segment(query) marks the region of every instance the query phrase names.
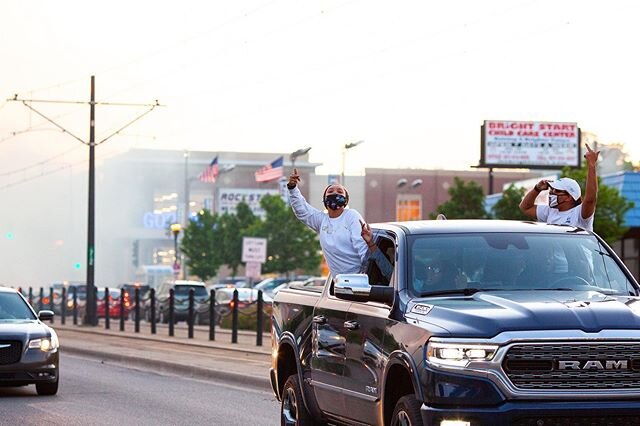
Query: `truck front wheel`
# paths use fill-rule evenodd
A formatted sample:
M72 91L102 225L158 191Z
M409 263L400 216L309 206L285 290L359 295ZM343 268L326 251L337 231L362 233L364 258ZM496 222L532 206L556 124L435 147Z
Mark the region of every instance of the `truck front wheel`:
M423 426L420 413L420 405L414 395L405 395L397 401L392 417L391 426Z
M285 383L282 394L281 411L281 426L310 426L315 424L310 414L305 407L302 397L302 390L300 386L297 374L294 374L289 376Z

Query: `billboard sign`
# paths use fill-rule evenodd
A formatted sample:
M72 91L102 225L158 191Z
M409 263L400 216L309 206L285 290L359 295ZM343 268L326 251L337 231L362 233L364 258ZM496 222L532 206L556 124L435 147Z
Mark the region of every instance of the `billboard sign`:
M480 167L513 168L535 168L548 169L561 168L565 166L579 167L581 158L580 153L580 130L576 123L558 122L503 121L485 121L482 127Z

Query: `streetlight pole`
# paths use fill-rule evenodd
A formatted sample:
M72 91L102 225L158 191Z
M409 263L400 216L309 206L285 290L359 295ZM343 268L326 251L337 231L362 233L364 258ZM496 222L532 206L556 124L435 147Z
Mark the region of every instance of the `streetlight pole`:
M295 162L297 158L308 153L310 151L311 147L306 147L308 148L302 148L295 151L290 154L290 160L292 164L292 168L295 168Z
M179 273L179 267L180 267L178 259L178 237L182 227L180 223L172 223L171 226L171 230L174 237L174 266L173 264L174 275L177 277Z
M364 140L360 140L355 142L345 144L343 147L342 156L342 165L341 182L340 182L344 187L345 183L345 174L346 156L347 150L348 150L357 146L364 142Z

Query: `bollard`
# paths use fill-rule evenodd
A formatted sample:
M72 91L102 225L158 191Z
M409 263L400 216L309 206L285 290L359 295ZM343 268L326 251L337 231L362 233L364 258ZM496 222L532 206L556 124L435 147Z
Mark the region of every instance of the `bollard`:
M77 298L77 287L74 287L73 290L73 324L77 326L78 321Z
M125 331L125 308L124 304L125 300L125 292L124 288L121 288L120 297L120 309L119 313L120 321L120 331Z
M194 296L195 290L192 288L189 289L188 304L188 338L193 340L194 334Z
M233 295L232 319L232 343L238 343L238 291L239 290L235 289Z
M215 323L216 319L215 306L215 290L211 288L210 292L209 305L209 340L214 341L215 339Z
M136 287L135 290L135 312L134 310L135 319L134 317L135 322L134 329L135 333L139 333L140 331L140 292L138 287Z
M50 287L49 298L49 311L50 309L53 313L54 311L54 291L53 287ZM50 318L50 323L54 323L54 317L52 316L51 320Z
M155 295L155 289L151 288L153 289L150 289L150 315L149 319L150 319L151 334L156 334L156 329L155 308L155 304L156 300Z
M105 315L105 329L110 329L110 297L109 288L105 287L104 303Z
M43 290L43 287L40 287L39 298L39 303L38 305L39 309L38 309L39 311L43 310L44 288Z
M63 287L61 293L61 324L65 326L66 320L67 296L66 287Z
M174 289L172 288L169 292L169 309L168 318L169 326L168 328L169 332L169 336L174 336Z
M31 306L33 306L33 291L32 287L29 287L28 296L28 301Z
M263 294L262 290L258 291L257 309L256 342L256 346L262 346L263 336Z

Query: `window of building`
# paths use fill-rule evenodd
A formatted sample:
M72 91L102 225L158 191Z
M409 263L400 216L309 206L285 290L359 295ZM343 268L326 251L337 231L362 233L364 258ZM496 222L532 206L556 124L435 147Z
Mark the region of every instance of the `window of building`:
M398 194L396 204L396 220L400 221L422 220L422 196L418 194Z

